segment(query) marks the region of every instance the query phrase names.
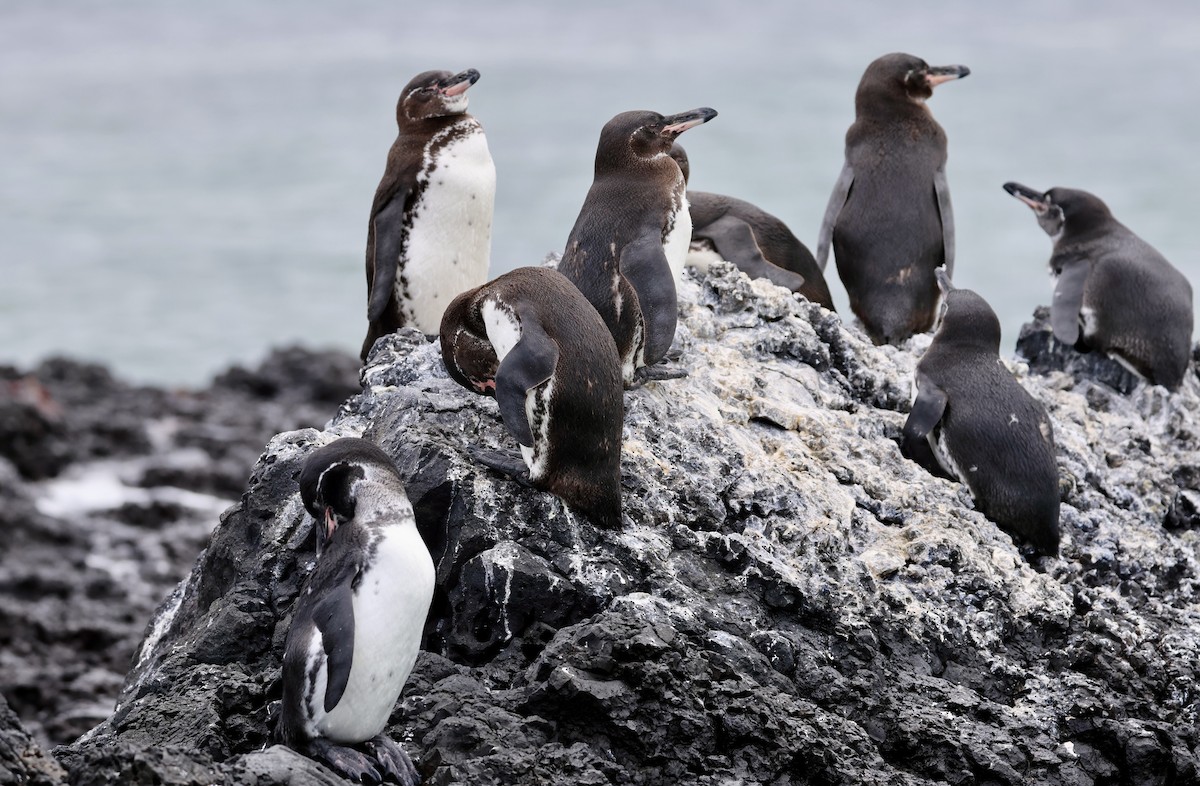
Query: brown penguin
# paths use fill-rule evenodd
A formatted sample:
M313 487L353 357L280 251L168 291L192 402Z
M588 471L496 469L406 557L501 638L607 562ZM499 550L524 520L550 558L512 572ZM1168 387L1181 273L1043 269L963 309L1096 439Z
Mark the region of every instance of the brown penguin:
M440 337L443 360L451 377L468 389L496 398L505 427L520 445L522 458L477 453L483 463L558 496L583 512L599 526L619 527L621 514L620 456L623 421L623 388L616 345L604 322L575 286L561 274L550 268L521 267L453 299L441 322Z
M568 239L559 270L576 285L600 315L616 340L625 384L681 375L655 366L665 357L673 341L677 318L676 282L684 267L691 238L691 221L685 196L686 186L680 169L668 154L677 135L716 116L716 110L701 108L670 116L648 111L629 111L617 115L602 128L596 154L594 180Z

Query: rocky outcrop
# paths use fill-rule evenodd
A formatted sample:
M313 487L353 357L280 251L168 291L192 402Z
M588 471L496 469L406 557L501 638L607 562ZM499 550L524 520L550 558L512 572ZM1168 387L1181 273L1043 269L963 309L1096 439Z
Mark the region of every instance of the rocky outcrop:
M473 463L467 448L513 449L492 400L470 394L447 377L435 346L411 330L380 340L362 373L363 392L345 402L328 428L282 432L269 442L239 500L222 515L204 553L152 619L112 716L56 755L75 783L338 783L320 766L270 742L278 702L280 657L292 603L313 561L311 523L297 499L296 476L308 451L341 435L375 439L397 460L437 569L438 588L417 667L391 719L390 731L413 755L429 783L741 784L1160 784L1197 782L1197 671L1200 661L1195 505L1200 499L1200 383L1191 376L1177 394L1141 383L1127 394L1049 366L1034 376L1022 361L1012 368L1055 419L1063 495L1061 557L1031 561L973 507L966 487L931 477L898 453L912 370L927 337L901 348L875 347L820 308L717 264L703 281L683 286L678 341L689 377L627 391L622 470L626 519L620 531L598 530L551 496L526 488Z

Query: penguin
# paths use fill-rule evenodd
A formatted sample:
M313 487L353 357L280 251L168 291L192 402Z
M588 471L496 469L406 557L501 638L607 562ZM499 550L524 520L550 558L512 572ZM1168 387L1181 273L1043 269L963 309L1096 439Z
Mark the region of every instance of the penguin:
M306 460L299 475L300 496L306 509L316 520L317 561L297 599L286 641L282 673L282 703L277 735L284 744L323 762L351 780L391 778L404 786L416 786L419 780L412 762L402 748L383 733L390 714L414 664L434 589L434 564L420 535L400 475L388 454L365 439L342 438L314 451Z
M936 85L969 75L969 69L960 65L932 67L916 56L896 52L874 60L862 75L855 98L856 118L845 136L845 163L828 204L818 239L817 262L824 271L832 244L840 277L846 287L852 309L875 344L895 344L931 328L938 311L938 290L933 271L943 265L952 276L954 263L954 224L945 168L947 157L947 136L925 105Z
M1059 484L1052 424L1044 406L1031 396L1003 365L999 357L1001 330L996 314L983 298L971 290L954 288L944 267L935 272L943 297L941 320L931 343L917 365L914 378L915 398L902 432L902 453L934 474L967 484L981 512L1015 538L1028 543L1039 555L1057 556L1059 543Z
M1003 189L1035 211L1039 225L1052 238L1053 250L1048 264L1056 282L1051 309L1051 325L1055 339L1071 347L1103 351L1141 377L1174 391L1184 380L1191 352L1193 323L1192 290L1187 278L1155 249L1114 218L1106 204L1088 191L1055 187L1043 193L1011 181Z
M440 327L441 356L451 377L469 390L496 398L504 425L520 445L521 459L478 453L477 457L484 463L541 490L555 494L604 528L616 528L621 520L620 452L623 421L623 390L620 361L614 339L594 308L565 276L551 268L522 267L456 297L447 308Z
M444 71L428 71L414 77L400 94L396 111L399 133L388 154L386 166L371 207L366 250L369 328L361 350L363 362L377 338L409 324L428 334L436 334L444 308L456 294L487 281L496 179L495 169L482 126L467 110L467 91L480 77L478 70L470 69L457 74Z
M668 116L649 111L630 111L616 115L602 128L596 154L594 180L570 234L558 268L584 295L600 314L615 340L622 361L622 377L627 387L649 380L682 376L681 372L655 367L666 355L672 343L677 320L676 283L686 263L692 228L682 171L669 155L672 143L682 132L713 119L718 113L707 107Z
M704 274L714 255L732 263L752 278L764 278L832 311L836 310L822 272L811 252L781 220L748 202L728 196L688 189L686 193L692 224L691 244L686 263ZM689 160L683 147L676 142L669 153L680 167L686 184L690 178Z

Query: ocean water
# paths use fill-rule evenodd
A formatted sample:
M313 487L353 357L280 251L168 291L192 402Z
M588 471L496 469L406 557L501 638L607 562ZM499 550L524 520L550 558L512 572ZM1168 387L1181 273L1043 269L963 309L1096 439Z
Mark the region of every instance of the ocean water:
M364 242L368 210L394 131L394 107L399 88L421 70L478 68L483 77L471 91L471 111L484 123L499 174L491 273L495 275L561 250L589 185L598 129L615 113L637 107L669 113L710 105L721 115L681 138L691 156L694 188L746 198L780 217L812 248L842 158L843 136L853 117L853 92L867 62L888 51L909 51L935 64L966 64L971 76L939 87L929 106L950 137L949 175L958 232L956 282L986 296L1001 317L1009 350L1021 323L1052 294L1045 266L1051 247L1029 210L1001 191L1004 181L1086 188L1106 200L1116 215L1198 283L1200 141L1200 4L1098 0L894 3L882 0L847 3L612 0L594 4L378 1L261 3L225 0L192 3L137 0L0 3L0 361L25 365L52 353L101 360L131 379L174 385L195 385L231 362L252 362L272 346L292 342L357 351L365 330ZM826 276L844 318L851 318L832 262Z

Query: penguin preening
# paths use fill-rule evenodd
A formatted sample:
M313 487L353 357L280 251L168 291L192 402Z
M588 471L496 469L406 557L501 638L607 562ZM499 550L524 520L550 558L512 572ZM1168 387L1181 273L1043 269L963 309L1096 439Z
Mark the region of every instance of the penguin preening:
M1055 339L1074 348L1102 350L1151 383L1175 389L1183 382L1191 354L1193 322L1192 289L1185 276L1147 243L1114 218L1106 204L1088 191L1055 187L1043 193L1011 181L1003 188L1033 210L1041 227L1052 238L1053 250L1048 264L1056 281L1051 308L1051 325Z
M913 55L894 53L877 58L866 69L857 88L855 100L856 118L846 134L845 164L832 193L819 234L816 260L823 271L831 246L835 254L838 272L848 292L851 308L875 343L897 343L933 327L940 293L933 272L943 265L952 276L954 263L954 224L946 173L947 149L946 134L925 105L937 84L967 76L970 70L960 65L933 67Z
M298 480L305 509L316 519L317 562L296 600L283 658L283 695L277 736L284 744L325 763L349 779L382 781L385 776L405 786L415 786L420 780L405 750L382 732L416 659L434 587L434 564L420 535L400 476L388 454L364 439L342 438L314 451L305 461Z
M673 142L682 132L713 119L718 113L707 107L667 116L645 110L620 113L603 126L596 152L594 180L570 234L558 269L587 297L613 335L622 363L622 376L627 387L650 379L677 377L682 374L655 366L665 357L674 338L677 319L676 283L685 265L691 238L691 223L682 171L669 154Z
M1045 407L1028 393L999 360L1001 333L998 317L982 297L970 290L953 288L944 268L935 272L943 292L942 317L930 345L916 366L914 385L916 396L903 429L902 452L932 473L966 483L981 511L1008 533L1030 544L1041 555L1057 555L1059 546L1059 485L1052 424Z
M445 71L427 71L413 78L400 94L396 111L398 135L389 152L385 172L377 188L370 213L366 253L369 328L360 354L364 362L376 339L409 324L428 334L436 334L444 308L456 294L486 281L489 262L496 175L482 126L468 111L467 91L479 78L479 72L471 69L455 74Z
M457 296L443 317L440 334L443 361L452 378L470 390L495 397L505 426L520 447L522 458L476 453L484 463L557 496L579 509L601 527L618 527L621 520L620 454L623 419L623 385L616 345L599 315L572 283L554 269L526 267L511 271L484 285Z
M763 278L799 294L831 311L836 310L821 270L809 249L795 236L784 222L749 202L729 196L688 189L687 198L692 225L691 248L686 262L702 273L706 272L712 254L731 263L752 278ZM684 148L677 143L672 146L670 155L679 165L686 183L690 182L690 163Z

